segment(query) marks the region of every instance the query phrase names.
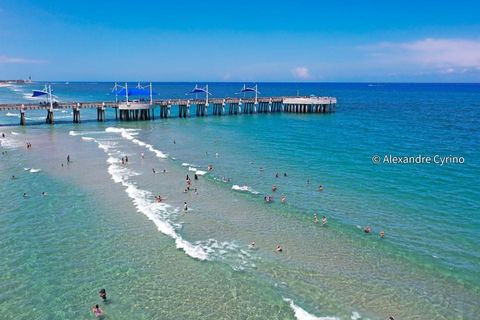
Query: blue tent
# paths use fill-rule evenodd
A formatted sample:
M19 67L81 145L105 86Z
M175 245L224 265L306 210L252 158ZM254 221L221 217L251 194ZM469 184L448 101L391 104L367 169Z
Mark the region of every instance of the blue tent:
M33 90L32 98L33 97L38 97L44 95L48 95L48 92L40 90Z

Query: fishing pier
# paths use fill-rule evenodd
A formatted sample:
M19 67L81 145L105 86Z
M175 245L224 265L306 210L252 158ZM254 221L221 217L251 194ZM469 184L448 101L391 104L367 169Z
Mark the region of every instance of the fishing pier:
M205 99L153 99L154 95L150 85L149 91L144 86L131 89L127 87L114 88L119 95L125 95L125 101L117 101L87 102L62 102L54 101L51 89L48 85L44 90L34 91L33 96L47 95L48 101L40 103L16 104L0 104L0 111L19 111L20 125L26 125L26 113L30 110L46 110L46 124L54 124L54 110L72 109L72 123L81 123L81 109L97 109L97 121L106 121L106 109L113 109L115 113L115 119L122 121L134 121L172 118L177 116L174 111L178 112L178 118L188 118L192 116L193 110L196 117L250 114L265 113L297 113L301 114L314 113L330 113L335 112L337 100L335 97L259 97L257 87L249 88L244 87L241 92L255 92L255 98L209 98L208 85L204 88L195 87L191 93L205 93ZM128 98L135 95L147 95L149 99L132 100Z

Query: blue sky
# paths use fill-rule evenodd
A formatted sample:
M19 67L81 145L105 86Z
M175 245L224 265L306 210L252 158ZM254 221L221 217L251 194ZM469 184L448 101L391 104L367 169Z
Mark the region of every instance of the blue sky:
M480 2L469 1L352 1L175 1L164 3L157 1L106 1L12 0L0 2L0 78L25 78L30 75L37 80L200 81L332 81L480 82Z

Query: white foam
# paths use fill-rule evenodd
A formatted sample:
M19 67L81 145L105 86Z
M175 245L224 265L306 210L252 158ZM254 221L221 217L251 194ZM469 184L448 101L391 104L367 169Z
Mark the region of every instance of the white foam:
M170 205L163 203L159 203L151 201L152 192L140 189L134 183L127 181L130 177L138 174L126 167L120 166L120 159L114 157L110 152L107 161L109 164L108 171L115 183L119 183L123 185L127 194L132 200L138 212L142 213L157 226L157 229L164 234L174 239L177 248L182 250L188 255L196 259L203 260L208 260L208 253L204 251L201 246L192 244L181 237L177 232L178 225L170 221L170 217L174 212ZM101 149L105 146L96 141ZM109 148L105 148L107 153Z
M200 176L202 176L206 174L208 173L205 171L199 170L198 169L195 173Z
M151 145L144 142L140 140L135 138L134 136L138 134L135 132L141 130L139 129L129 129L121 128L109 127L105 129L105 132L112 133L120 133L122 137L126 139L131 141L131 142L143 147L152 152L159 158L163 159L167 158L167 155L160 151L161 150L156 149Z
M18 117L19 119L20 115L21 114L18 114L7 112L5 116L10 117Z
M12 149L14 149L19 148L24 146L23 142L18 141L13 139L5 138L0 138L0 145L5 148Z
M258 194L260 193L254 190L250 187L246 185L241 186L237 185L233 185L232 187L232 191L233 190L244 192L248 192L254 194Z
M75 131L71 130L70 132L69 130L69 135L74 136L76 136L82 134Z
M195 172L197 171L197 168L191 167L190 168L189 166L188 171Z
M34 173L41 171L41 169L39 169L31 168L29 171L29 172Z
M182 163L181 165L184 167L188 167L191 165L188 163Z
M293 299L283 298L284 301L289 303L289 305L294 312L296 319L301 320L339 320L339 318L335 317L328 317L330 316L324 317L319 317L309 313L300 307L294 304Z
M358 312L354 311L353 311L351 316L351 320L358 320L362 318Z
M82 140L87 141L94 141L95 139L91 137L81 137Z

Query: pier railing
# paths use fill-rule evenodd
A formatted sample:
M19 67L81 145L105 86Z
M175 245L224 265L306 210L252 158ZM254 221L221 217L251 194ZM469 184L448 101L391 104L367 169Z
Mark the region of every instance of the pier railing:
M46 123L54 124L54 117L53 110L58 109L72 109L74 123L80 123L80 109L97 108L97 121L105 121L105 109L115 109L115 118L121 120L155 120L155 109L159 109L159 118L167 118L172 117L172 107L176 105L178 112L178 117L183 118L191 117L190 109L194 107L196 116L221 115L229 115L282 112L293 113L328 113L335 112L337 100L335 97L262 97L257 99L253 98L224 97L226 98L212 98L207 101L203 99L161 99L153 100L151 104L145 101L125 103L125 102L100 101L86 102L55 102L52 107L46 103L14 103L0 104L0 111L18 111L20 115L20 124L25 126L26 122L25 112L29 110L47 110Z

